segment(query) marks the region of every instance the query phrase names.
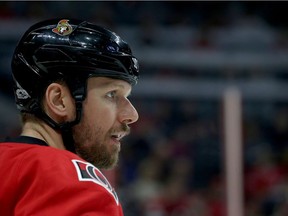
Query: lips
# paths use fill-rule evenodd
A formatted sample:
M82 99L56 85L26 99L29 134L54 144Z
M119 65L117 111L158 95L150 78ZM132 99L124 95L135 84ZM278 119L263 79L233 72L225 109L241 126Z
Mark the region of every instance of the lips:
M112 138L118 141L122 140L121 139L127 135L129 135L125 132L121 132L117 133L113 133L111 136Z
M121 139L126 136L129 135L130 131L130 127L126 124L122 124L121 127L120 127L116 129L115 127L115 130L111 131L111 138L118 143L120 143Z

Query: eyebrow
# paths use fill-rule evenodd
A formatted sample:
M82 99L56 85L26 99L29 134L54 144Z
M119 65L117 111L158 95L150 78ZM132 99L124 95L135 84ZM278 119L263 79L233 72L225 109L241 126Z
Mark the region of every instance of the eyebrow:
M126 88L123 84L119 83L115 83L115 80L114 82L112 81L107 81L105 82L104 82L98 85L98 87L107 88L111 88L115 87L125 90ZM132 91L132 88L128 88L128 92L127 96L130 96Z
M105 88L108 87L106 88L111 87L116 87L120 88L125 89L125 86L124 85L120 83L111 82L107 81L109 82L105 82L99 85L99 87L103 87Z
M125 89L125 86L121 84L117 83L116 85L116 83L112 83L111 86L119 87L120 88Z

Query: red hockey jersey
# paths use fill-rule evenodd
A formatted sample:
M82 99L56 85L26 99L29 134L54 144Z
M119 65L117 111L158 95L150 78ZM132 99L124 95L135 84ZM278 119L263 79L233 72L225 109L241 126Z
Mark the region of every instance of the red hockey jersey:
M34 215L49 216L57 215L66 216L123 216L122 209L117 196L114 190L99 169L69 151L56 149L48 146L42 141L34 138L21 136L16 142L8 141L0 144L0 170L1 174L0 195L0 216L10 216L14 215L21 216L30 216Z

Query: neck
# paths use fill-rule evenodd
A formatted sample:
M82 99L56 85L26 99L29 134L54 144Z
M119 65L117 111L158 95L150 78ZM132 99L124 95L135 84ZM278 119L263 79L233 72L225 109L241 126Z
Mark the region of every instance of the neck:
M53 129L42 121L40 122L35 123L35 122L28 121L23 125L23 129L21 135L25 136L29 136L37 138L42 140L46 142L49 146L60 149L65 149L62 138L61 133Z

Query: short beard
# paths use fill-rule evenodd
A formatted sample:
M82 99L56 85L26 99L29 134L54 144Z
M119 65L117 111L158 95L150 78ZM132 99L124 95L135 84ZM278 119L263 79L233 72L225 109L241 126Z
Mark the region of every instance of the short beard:
M108 149L104 147L106 146L102 144L98 146L99 145L90 145L85 147L78 143L77 145L75 142L75 148L77 155L78 155L82 158L88 162L93 164L95 166L100 169L111 169L115 167L118 162L119 156L119 152L115 145L111 153L106 150Z
M108 149L104 141L97 140L97 137L102 137L106 135L100 133L101 129L97 128L95 131L90 129L92 128L87 125L88 124L84 124L73 130L73 136L75 143L75 150L78 155L85 160L100 169L110 169L114 168L117 164L119 159L119 149L118 145L112 146ZM130 128L127 124L122 124L118 130L125 131L123 132L130 133ZM108 132L108 134L112 134L114 132Z

